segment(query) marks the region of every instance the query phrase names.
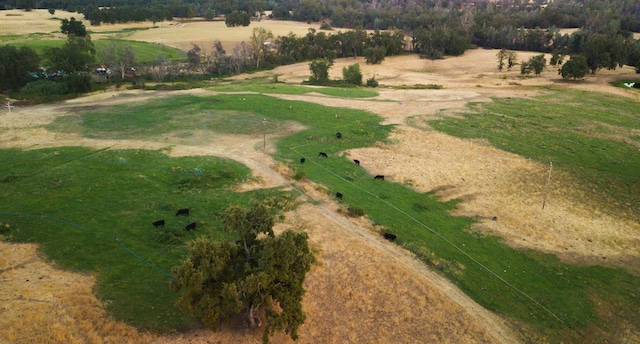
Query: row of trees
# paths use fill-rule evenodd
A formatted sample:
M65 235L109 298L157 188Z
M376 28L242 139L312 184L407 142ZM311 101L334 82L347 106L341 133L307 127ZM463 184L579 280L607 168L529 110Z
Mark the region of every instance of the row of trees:
M292 33L285 36L274 37L271 31L261 28L255 28L248 42L242 42L234 47L232 52L228 54L219 42L214 43L212 48L195 46L188 53L190 70L212 75L222 75L242 72L249 69L261 68L272 65L280 65L325 58L333 62L334 58L365 56L368 63L381 63L385 56L401 54L404 48L404 36L401 31L368 33L363 30L355 30L328 34L311 29L306 35L300 37Z

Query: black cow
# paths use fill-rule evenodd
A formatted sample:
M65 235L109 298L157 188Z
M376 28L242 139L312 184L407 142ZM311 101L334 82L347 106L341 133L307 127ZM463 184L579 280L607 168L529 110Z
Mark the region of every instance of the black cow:
M360 161L356 159L352 160L354 161L356 165L360 166Z
M164 219L163 219L153 222L153 224L156 228L162 226L166 225L165 224L165 223Z
M300 163L305 163L306 159L304 157L300 159Z
M394 241L397 237L396 235L389 233L384 233L384 238L390 241Z
M338 198L338 199L342 200L343 196L343 194L339 192L336 193L336 198Z
M189 231L197 229L196 228L196 223L194 222L190 223L185 227L185 230Z
M328 155L324 152L320 152L319 155L321 157L328 158Z
M338 139L342 138L342 134L339 132L336 133L336 138Z
M380 180L384 180L384 175L377 175L373 178L377 180L379 179Z
M184 209L179 209L176 214L176 216L183 215L189 215L189 208L182 208Z

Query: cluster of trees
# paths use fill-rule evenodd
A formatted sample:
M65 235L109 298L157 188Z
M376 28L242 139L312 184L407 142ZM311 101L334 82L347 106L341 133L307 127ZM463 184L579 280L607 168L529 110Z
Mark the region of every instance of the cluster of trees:
M244 26L248 26L250 25L251 17L247 12L241 11L243 12L235 11L231 13L230 13L225 16L225 23L227 27Z
M156 5L148 7L140 6L105 7L106 8L89 5L82 10L85 19L89 21L92 26L97 26L103 23L108 24L150 21L154 23L171 20L175 17L184 17L188 18L193 17L194 13L184 6L176 6Z
M309 81L310 84L320 85L335 84L346 84L358 86L361 86L363 82L363 76L358 63L344 67L342 71L343 76L343 80L339 81L333 81L329 79L329 70L333 65L333 61L324 58L312 61L309 66L311 74ZM373 87L377 87L377 82L374 83L375 79L371 79L367 80L367 86Z
M67 41L60 47L50 47L45 49L41 57L32 49L27 47L17 48L10 46L0 46L0 84L3 92L14 91L24 87L29 86L26 91L40 92L44 91L52 95L57 95L69 93L82 93L91 89L91 81L89 76L82 74L94 61L96 51L89 35L81 22L72 17L70 20L63 19L61 23L61 32L67 35ZM56 81L51 79L61 79Z
M41 55L29 47L18 48L7 45L0 46L0 91L10 93L19 91L19 96L29 98L54 97L69 94L78 94L92 90L93 78L88 71L94 68L97 59L107 67L104 71L108 69L118 73L120 78L125 78L125 72L136 65L135 55L131 47L123 43L113 42L99 50L96 49L83 23L73 18L61 20L60 31L68 37L62 46L45 48Z
M248 42L242 42L234 47L232 52L228 54L219 42L215 42L211 48L196 45L188 52L189 60L189 70L211 75L222 75L240 73L247 70L268 66L289 64L304 61L324 59L332 62L335 58L364 56L368 63L380 63L385 57L402 53L404 48L404 36L401 31L368 33L363 30L357 30L328 34L311 29L306 35L300 37L292 33L285 36L274 37L271 31L261 28L254 28Z

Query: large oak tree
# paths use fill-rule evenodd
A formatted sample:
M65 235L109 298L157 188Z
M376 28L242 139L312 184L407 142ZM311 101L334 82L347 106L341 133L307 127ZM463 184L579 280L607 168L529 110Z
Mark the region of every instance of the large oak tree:
M239 238L235 241L226 241L218 242L202 237L196 240L190 245L188 257L171 272L175 277L170 286L176 291L183 290L176 304L184 311L193 313L201 317L205 324L215 331L220 323L228 320L230 316L245 312L248 325L254 327L260 323L260 319L264 319L266 323L262 340L267 343L270 335L278 331L283 331L296 340L299 326L304 322L305 316L302 310L303 283L314 259L307 242L308 237L305 233L288 230L277 236L273 232L274 219L265 205L256 203L249 212L237 206L231 206L222 211L224 230L235 232Z

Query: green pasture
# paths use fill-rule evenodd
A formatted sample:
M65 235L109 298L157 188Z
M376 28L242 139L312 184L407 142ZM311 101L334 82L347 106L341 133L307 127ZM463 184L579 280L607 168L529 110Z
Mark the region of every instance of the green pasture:
M100 39L96 40L92 40L97 51L113 43L117 45L131 46L136 58L137 63L145 64L157 62L160 56L163 60L174 61L181 61L186 59L186 52L175 48L163 45L145 42L111 39ZM16 40L12 42L8 42L7 45L12 45L17 47L26 46L32 48L41 56L46 48L57 47L61 47L65 42L65 40L57 39L37 39L35 40L25 36L24 40ZM95 62L100 63L100 61Z
M220 92L250 92L270 94L281 94L300 95L310 93L318 93L329 96L345 98L368 98L377 96L379 93L370 89L356 88L322 87L320 86L305 86L273 82L272 79L264 78L254 78L247 80L238 82L228 85L211 87L211 89Z
M528 99L510 98L497 98L488 103L471 104L469 113L462 114L464 118L447 117L427 123L434 128L452 135L467 138L485 138L495 147L548 164L552 162L555 168L568 172L578 181L574 187L579 188L592 200L603 206L609 205L617 214L629 214L632 220L640 221L640 164L640 114L638 102L632 99L610 95L605 96L590 92L564 90L549 92L543 96Z
M575 266L563 263L553 256L533 251L513 249L503 244L499 238L482 235L472 229L474 219L448 215L457 202L440 202L433 194L418 194L401 185L374 179L342 155L343 150L372 145L386 139L393 126L380 125L381 118L367 112L278 99L259 94L224 94L212 96L190 96L170 97L76 114L56 120L48 129L80 133L86 137L163 139L169 134L195 140L208 140L209 135L229 132L251 135L287 135L278 140L275 158L290 165L297 171L326 186L331 194L342 192L345 205L360 208L377 224L398 236L396 243L411 250L426 263L447 276L482 305L547 338L551 342L609 341L615 339L618 331L627 324L640 327L640 278L623 270L596 266ZM30 204L7 211L40 214L44 210L77 223L99 227L119 221L118 226L112 225L107 233L135 242L136 232L131 228L132 222L141 221L147 230L151 221L184 203L146 197L140 207L154 212L142 221L130 213L131 205L117 213L124 218L116 218L113 211L99 216L70 213L77 207L64 206L64 200L71 196L83 198L73 201L87 206L103 200L85 196L91 184L64 195L51 191L52 204L45 207L36 185L62 191L69 183L66 179L81 180L89 163L77 158L63 165L83 164L83 168L53 179L49 174L57 171L37 163L18 173L3 171L2 200L13 193L3 189L18 188L14 183L25 183L35 175L48 174L24 194ZM180 244L162 245L148 237L139 244L142 254L163 269L170 269L184 251ZM638 123L628 118L634 104L621 101L608 103L601 109L610 111L606 121L599 116L583 115L580 120L596 120L619 134L614 128L628 126L633 129ZM132 192L155 185L174 197L178 186L191 183L189 177L181 176L182 183L156 181L160 178L137 171L121 178ZM210 204L225 195L246 201L256 195L236 195L223 188L211 188L198 182L188 195L193 198L202 196L194 206L205 211L218 208ZM528 105L556 109L560 104L579 103L587 98L573 98L573 93L557 92ZM546 124L545 130L538 129L540 121L532 117L517 122L524 135L531 131L560 131L567 127L565 120L560 118ZM178 163L157 153L137 151L124 159L137 162L135 154L148 154L154 159L140 161L151 165L172 166ZM110 186L103 198L112 200L144 197ZM135 324L149 324L132 307L114 314ZM34 230L29 235L19 239L46 243L55 239ZM110 261L102 266L95 262L82 263L91 257L73 259L101 272L117 262ZM158 257L151 251L143 251L144 245L159 246L175 255ZM100 279L99 289L117 289L123 299L128 295L127 289L118 288L117 280L108 285ZM608 174L607 160L595 159L589 169ZM632 173L636 159L621 160L619 173ZM51 259L63 259L68 253L54 245L49 245ZM298 132L287 131L288 121L294 121L308 128ZM503 118L516 118L522 107L504 110ZM207 223L209 232L221 239L227 238L216 230L215 222ZM591 144L573 147L579 154L592 152ZM109 170L97 170L91 181L100 186L100 177ZM612 134L603 138L607 144L616 144L617 135ZM180 162L183 171L192 171L195 166ZM517 144L504 140L500 148L506 149ZM48 180L60 180L55 189ZM157 290L161 284L143 284ZM149 298L140 295L140 303L149 302ZM299 164L299 157L307 157L307 163ZM575 165L574 170L585 169L586 165ZM327 153L328 158L318 157L320 151ZM490 130L498 124L487 125L483 130ZM20 221L42 221L19 217ZM173 238L168 234L154 236L162 238ZM29 154L13 151L11 156ZM342 132L342 139L335 138L336 132ZM455 127L461 127L468 122L461 121ZM91 154L117 154L106 151ZM69 235L79 231L70 227ZM544 139L530 142L539 145ZM98 209L111 209L103 204ZM570 168L561 163L560 169Z
M162 331L195 326L197 321L181 313L174 305L177 294L169 289L170 271L186 254L184 243L204 234L219 239L232 239L232 234L221 231L219 211L230 204L246 205L253 200L266 200L273 204L287 204L293 198L290 194L276 189L239 193L231 191L230 187L248 178L249 169L233 161L208 157L170 158L158 151L130 150L93 150L82 148L64 147L31 151L0 150L0 220L3 230L2 235L15 241L40 243L46 256L61 267L97 275L96 291L113 315L139 327ZM176 216L176 210L190 207L190 216ZM186 232L183 228L190 222L197 222L196 231ZM165 227L154 228L152 222L165 218Z

